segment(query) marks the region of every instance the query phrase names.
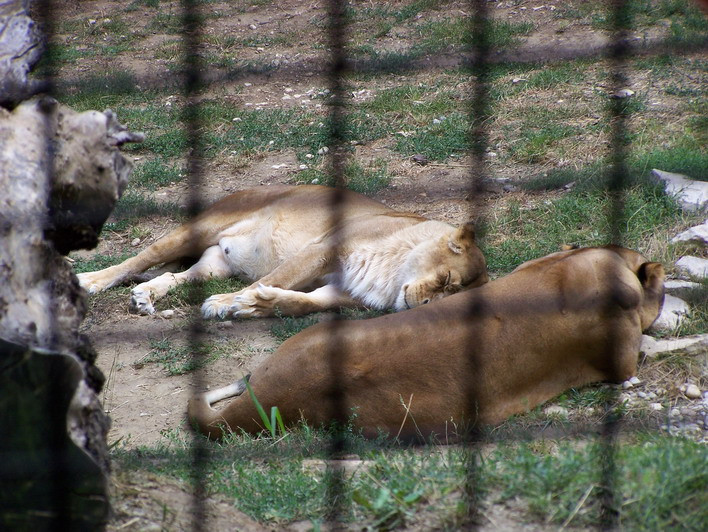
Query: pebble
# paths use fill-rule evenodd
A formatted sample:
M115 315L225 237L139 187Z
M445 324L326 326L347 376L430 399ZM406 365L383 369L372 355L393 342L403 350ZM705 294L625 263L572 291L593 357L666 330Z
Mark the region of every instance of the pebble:
M549 416L553 416L568 417L568 409L561 406L556 405L552 405L544 409L544 413Z
M173 318L175 312L173 311L175 310L171 310L167 309L169 310L164 310L160 312L160 315L162 318L169 319Z
M634 91L630 89L621 89L613 93L611 97L619 99L626 98L630 97L630 96L634 95Z
M689 384L686 388L684 394L690 399L696 399L700 398L702 394L701 393L700 389L694 384Z
M139 245L141 241L140 238L134 238L131 242L131 246L133 246L134 247Z
M663 406L659 403L650 403L650 408L656 411L659 411L663 410Z

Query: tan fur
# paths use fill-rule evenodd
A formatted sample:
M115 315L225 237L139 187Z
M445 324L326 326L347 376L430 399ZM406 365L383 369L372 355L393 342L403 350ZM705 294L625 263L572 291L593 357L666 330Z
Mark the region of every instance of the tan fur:
M501 422L510 415L527 411L570 388L600 381L623 382L635 374L641 334L656 318L662 305L664 272L661 264L649 262L634 251L614 247L568 250L523 264L512 273L480 287L411 310L374 319L318 324L289 339L252 374L250 380L254 393L267 411L276 405L288 424L303 418L315 425L356 413L352 421L369 435L381 430L394 434L428 437L432 433L443 434L466 424ZM251 432L260 431L259 418L248 394L238 396L222 410L211 409L210 402L244 389L237 385L220 395L198 396L189 402L189 417L205 434L220 438L223 427ZM342 409L336 410L333 401L339 396Z
M154 266L190 256L199 257L199 261L183 273L165 273L132 289L131 307L140 314L154 313L153 302L167 293L170 288L187 281L237 275L254 283L240 292L215 295L207 299L202 308L205 317L252 317L273 315L277 308L283 314L295 315L333 308L359 306L402 309L419 305L460 290L482 284L488 280L484 258L474 241L474 230L471 223L458 228L412 214L397 212L374 200L350 191L339 191L339 208L336 221L332 209L337 190L320 186L269 186L241 191L222 199L190 223L181 226L131 259L100 271L77 274L81 285L93 294L126 281Z

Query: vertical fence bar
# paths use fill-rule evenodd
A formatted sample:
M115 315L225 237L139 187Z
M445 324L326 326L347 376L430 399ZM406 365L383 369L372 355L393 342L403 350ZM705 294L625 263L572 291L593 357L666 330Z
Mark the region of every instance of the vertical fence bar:
M333 241L332 260L338 261L339 251L343 245L346 232L342 225L343 190L346 185L345 168L346 163L345 140L345 75L347 70L346 45L347 32L346 9L347 3L342 0L329 0L327 7L328 11L328 29L329 57L327 74L330 93L328 109L328 123L329 171L333 177L334 191L332 197L330 217L330 227L339 228L338 235ZM343 429L347 422L342 385L342 363L347 354L340 349L338 332L341 323L338 317L329 322L329 339L327 347L327 356L331 378L331 387L327 395L330 402L331 418L334 422L331 429L330 457L334 458L345 452L346 441ZM326 493L329 508L327 520L335 524L342 512L342 495L344 491L344 481L343 472L338 468L330 468ZM334 271L341 270L335 266Z
M197 6L198 2L194 0L182 0L183 16L182 22L184 65L183 73L184 77L183 91L185 100L182 120L188 148L187 170L189 189L187 209L189 218L193 219L202 209L201 189L203 169L203 140L201 134L202 126L200 112L199 95L202 89L201 66L199 47L201 40L201 24ZM204 438L195 431L191 445L192 454L191 473L193 486L192 509L192 530L198 532L209 529L205 510L206 490L206 470L209 458L207 444ZM195 361L195 367L201 367L200 361L205 355L200 347L204 330L200 311L198 307L190 312L188 344L191 355ZM205 296L201 283L190 283L190 297L201 302ZM199 390L203 389L203 380L201 371L193 371L192 376L194 389ZM194 252L189 255L198 256L200 247L197 234L191 234L190 238Z
M487 176L488 121L490 117L488 85L489 78L490 20L486 0L470 0L470 23L471 47L468 51L469 58L465 59L467 72L470 77L472 93L468 108L469 134L468 140L471 163L469 179L469 191L466 197L470 205L469 219L483 220L479 213L474 212L483 181ZM479 452L481 434L476 420L478 400L476 376L480 374L472 352L479 341L477 338L469 338L467 342L470 351L467 357L464 372L467 385L466 396L466 423L464 435L465 484L463 489L465 501L466 511L462 524L465 530L476 530L481 523L482 486L480 457ZM470 320L480 312L480 303L477 299L468 310Z
M627 87L626 62L629 56L628 33L630 26L630 12L627 0L614 0L608 7L612 23L612 31L608 57L610 64L610 102L608 110L611 128L610 133L610 150L607 184L607 190L610 196L610 205L608 214L609 230L608 238L611 244L622 245L624 240L622 230L624 220L625 194L628 183L628 171L626 163L627 151L627 103L620 91ZM598 528L602 530L616 529L619 524L619 500L617 490L618 467L617 462L617 438L622 418L618 409L619 393L618 388L612 388L611 393L604 405L604 413L599 452L600 486L597 494L600 504L600 513ZM609 347L613 352L621 340L619 330L610 330Z
M72 516L69 505L68 480L72 474L64 448L64 441L66 430L65 412L62 412L62 402L50 399L47 409L49 420L49 464L51 488L52 516L50 520L50 530L62 531L71 525ZM53 11L53 0L40 0L37 4L39 22L42 28L45 40L45 56L51 57L54 31L54 21L51 15ZM45 119L46 125L44 143L46 154L45 196L48 202L50 193L54 161L53 141L49 121ZM54 94L55 90L56 67L51 60L45 62L41 73L45 86L45 93L50 96ZM47 397L56 398L61 396L61 381L52 378L48 384L51 390ZM55 338L58 325L53 310L53 303L48 310L51 314L49 321L52 332L50 337ZM51 279L51 273L49 272L41 277Z

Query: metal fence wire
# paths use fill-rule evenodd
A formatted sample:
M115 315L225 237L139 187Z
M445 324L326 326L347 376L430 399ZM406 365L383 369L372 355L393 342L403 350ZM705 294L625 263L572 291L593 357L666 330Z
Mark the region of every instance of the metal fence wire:
M488 178L489 126L493 113L490 97L490 69L501 62L541 63L590 57L609 57L607 83L612 93L629 85L627 61L636 55L679 54L697 49L664 41L639 48L630 45L628 35L631 22L630 1L614 0L607 3L612 30L609 47L589 49L582 42L573 47L550 49L542 46L522 56L515 56L513 49L500 54L493 46L490 10L497 4L486 0L470 0L466 10L469 14L468 39L469 47L460 53L459 62L464 65L469 81L467 109L469 125L468 147L471 161L466 198L475 209L467 218L485 219L474 199L482 192L484 180ZM209 72L199 48L205 36L203 31L205 2L197 0L182 0L181 20L182 92L185 102L181 123L186 137L189 187L188 216L194 217L203 207L202 189L209 164L204 156L204 134L210 124L204 122L201 95L207 83L211 86L242 79L251 74L233 67L224 73ZM337 190L345 187L345 170L350 153L347 149L347 76L364 71L372 75L388 74L391 67L385 63L352 58L348 52L350 18L347 12L350 3L342 0L327 0L327 59L320 67L325 72L329 91L327 129L328 167ZM606 180L613 204L606 214L611 230L606 242L621 245L626 224L623 203L627 186L628 129L629 107L616 98L608 108L611 135ZM618 528L617 471L617 440L622 418L616 414L617 391L606 400L606 413L600 428L602 447L597 466L601 471L601 485L591 496L597 497L602 509L597 527L604 530ZM479 467L480 445L491 440L479 431L471 429L464 434L463 443L466 454L466 484L463 490L466 513L463 529L475 529L480 526ZM198 531L211 529L205 505L208 498L207 477L210 447L203 437L195 436L192 441L193 518L192 529ZM343 476L336 473L328 476L329 525L336 527L342 512ZM340 364L346 353L341 353L338 338L341 320L329 321L331 340L327 346L333 383L343 379ZM189 345L194 357L204 356L198 347L204 341L205 333L199 312L195 308L190 317ZM344 422L347 416L340 387L335 384L332 395L332 418ZM44 0L37 4L45 31L56 31L52 16L53 2ZM330 447L331 457L337 457L346 453L346 438L334 431ZM339 194L332 197L331 218L333 226L341 225L343 197ZM598 432L598 426L582 427L570 426L567 434L593 434ZM138 81L142 87L159 86L163 81L147 74ZM429 68L424 60L405 65L405 71L422 71ZM190 300L204 300L202 285L192 285ZM198 390L205 389L199 372L193 372L193 387ZM528 434L505 434L499 437L510 440L534 438ZM471 385L468 394L469 411L474 411L475 389ZM276 70L267 74L272 80L282 75ZM295 64L290 64L290 71L299 67ZM705 43L699 43L699 49L705 49ZM470 315L474 315L478 309L470 309ZM469 343L472 347L477 340L472 338ZM50 73L57 73L50 63ZM469 367L470 376L476 368Z

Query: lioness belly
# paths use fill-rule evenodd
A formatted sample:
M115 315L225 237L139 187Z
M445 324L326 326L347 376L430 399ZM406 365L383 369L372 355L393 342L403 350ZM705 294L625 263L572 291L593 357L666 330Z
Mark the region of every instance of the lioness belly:
M299 233L294 235L282 221L271 217L265 217L240 221L223 232L218 244L234 275L240 276L250 280L257 280L269 274L284 261L293 257L315 237L316 231L307 234Z

